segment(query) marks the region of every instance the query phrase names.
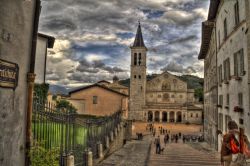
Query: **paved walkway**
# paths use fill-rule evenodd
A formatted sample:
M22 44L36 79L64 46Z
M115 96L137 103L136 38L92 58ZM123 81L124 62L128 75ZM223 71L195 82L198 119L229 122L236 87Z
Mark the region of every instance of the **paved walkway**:
M146 136L142 141L136 140L129 141L123 148L115 152L101 163L99 166L145 166L146 164L149 152L149 150L151 142L151 136Z
M219 157L218 153L206 150L202 144L198 143L187 144L183 144L181 140L177 143L170 143L165 147L163 154L155 154L155 146L153 143L154 139L150 133L149 135L149 131L146 131L146 123L135 123L133 130L133 137L136 138L136 132L141 132L146 135L142 141L136 140L128 141L126 145L121 149L115 152L102 162L99 166L220 166ZM156 137L159 133L158 127L161 126L169 130L174 134L179 132L187 134L199 134L200 132L201 126L197 125L193 125L173 124L155 124L155 128L157 129ZM163 135L161 135L161 141L163 146ZM151 145L151 152L149 150Z
M188 144L178 143L168 143L164 148L163 154L155 154L155 147L153 143L152 145L151 152L149 160L148 166L176 166L220 166L220 161L217 153L209 153L205 151L201 151L195 148L194 148ZM198 146L198 142L196 146Z

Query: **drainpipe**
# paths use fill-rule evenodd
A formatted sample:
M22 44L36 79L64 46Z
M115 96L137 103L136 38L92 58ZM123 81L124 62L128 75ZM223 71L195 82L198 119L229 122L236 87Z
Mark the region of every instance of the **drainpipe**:
M217 45L217 30L216 23L216 19L214 20L215 36L215 48L216 64L216 84L217 82L216 91L217 92L216 99L216 127L215 125L216 129L215 127L216 131L216 148L217 152L219 148L218 145L218 133L217 135L218 127L218 120L219 116L218 118L219 112L218 114L218 109L217 105L219 92L218 91L218 61L217 56L218 52Z
M33 0L35 1L34 5L35 5L34 15L33 28L32 41L31 45L32 45L31 49L30 60L30 64L29 71L27 74L28 91L27 104L26 124L26 147L25 162L25 166L27 166L31 165L30 161L29 152L31 147L32 139L32 114L33 96L34 84L35 76L36 76L34 72L35 66L36 47L37 41L37 34L38 30L39 18L41 6L41 1L39 0Z

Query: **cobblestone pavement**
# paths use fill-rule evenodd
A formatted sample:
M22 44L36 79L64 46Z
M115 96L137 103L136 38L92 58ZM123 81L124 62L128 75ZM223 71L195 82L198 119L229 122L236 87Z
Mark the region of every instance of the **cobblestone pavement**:
M119 150L115 152L102 162L99 166L145 166L148 156L149 152L149 148L151 143L151 136L144 136L143 140L139 141L140 140L134 140L127 142L127 143L124 147Z

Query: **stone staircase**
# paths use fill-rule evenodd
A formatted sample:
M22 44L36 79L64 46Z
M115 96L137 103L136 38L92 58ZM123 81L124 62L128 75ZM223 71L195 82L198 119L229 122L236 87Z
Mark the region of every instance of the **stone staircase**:
M153 143L151 146L151 154L150 154L148 166L220 166L220 161L217 154L214 154L208 153L204 151L200 151L194 148L187 144L179 143L170 143L165 146L162 144L164 148L164 150L162 154L155 154L155 146Z

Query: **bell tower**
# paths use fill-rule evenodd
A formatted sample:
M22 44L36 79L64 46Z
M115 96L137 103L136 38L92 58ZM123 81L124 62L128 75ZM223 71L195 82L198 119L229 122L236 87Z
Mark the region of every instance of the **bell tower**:
M146 77L146 57L147 49L144 43L141 28L140 21L139 23L135 39L133 45L130 47L131 51L131 67L130 72L131 70L130 77L130 89L129 110L129 119L132 120L145 120L144 116L143 107L145 104L146 83L147 78Z

